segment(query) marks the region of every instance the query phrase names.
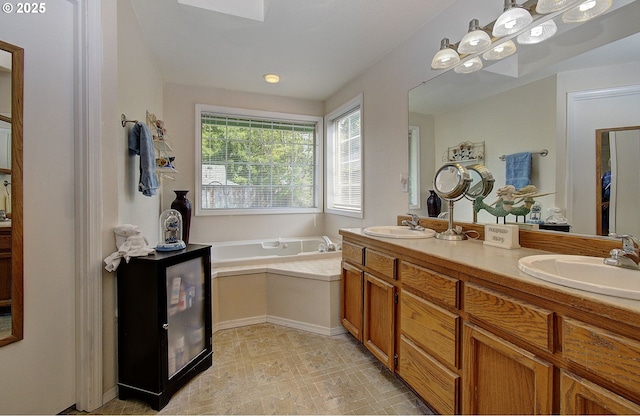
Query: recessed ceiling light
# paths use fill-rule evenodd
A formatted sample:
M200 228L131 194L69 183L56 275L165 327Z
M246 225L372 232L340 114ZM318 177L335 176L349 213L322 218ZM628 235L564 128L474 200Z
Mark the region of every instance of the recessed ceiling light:
M264 79L267 83L271 83L274 84L279 82L280 78L277 74L266 74L264 75Z

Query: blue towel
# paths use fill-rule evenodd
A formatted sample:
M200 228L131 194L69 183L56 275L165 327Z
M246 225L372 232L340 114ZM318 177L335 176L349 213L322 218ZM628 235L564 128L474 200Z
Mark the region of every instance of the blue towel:
M517 190L531 184L530 178L531 174L532 154L529 152L523 152L506 156L506 185L513 185Z
M156 173L155 153L152 134L148 127L144 123L138 122L132 127L129 133L128 142L129 149L140 155L140 169L139 190L143 195L148 196L156 195L156 191L158 187L158 179Z

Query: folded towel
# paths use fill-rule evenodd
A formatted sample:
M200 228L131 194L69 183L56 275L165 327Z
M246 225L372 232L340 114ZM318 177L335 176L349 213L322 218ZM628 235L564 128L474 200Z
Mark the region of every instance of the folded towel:
M154 252L156 250L148 246L148 242L145 237L141 235L140 227L130 224L123 224L115 227L114 232L116 235L116 245L118 250L104 259L105 264L105 269L110 272L116 270L120 263L123 257L128 264L131 257L144 256Z
M517 190L531 184L530 178L531 174L532 154L529 152L522 152L506 156L506 185L513 185Z
M152 196L156 194L158 186L158 179L156 173L155 153L152 134L146 124L137 121L129 132L128 145L130 149L140 156L140 170L139 191L146 196Z

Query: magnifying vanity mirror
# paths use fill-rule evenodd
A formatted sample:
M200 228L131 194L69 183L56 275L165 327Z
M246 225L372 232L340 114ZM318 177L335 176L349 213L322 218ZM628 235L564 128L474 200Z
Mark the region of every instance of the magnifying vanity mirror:
M475 202L477 197L485 197L489 195L493 189L495 181L491 173L484 165L476 164L472 164L474 165L466 166L466 168L471 178L471 182L467 191L466 191L464 197L472 201L474 207L473 212L473 222L477 223L477 213L475 209Z
M23 89L23 49L0 40L0 346L23 339L23 286L22 189Z
M435 238L440 239L454 241L464 240L466 237L461 231L453 228L453 213L454 201L460 200L464 196L472 182L472 179L467 169L458 163L447 163L438 170L434 178L434 189L440 198L444 199L448 204L448 213L449 227L445 232L436 233Z
M587 235L603 234L602 223L596 225L596 216L601 204L601 195L596 194L598 182L607 167L599 164L600 174L596 170L596 130L621 126L640 126L640 115L635 104L621 104L623 100L640 100L640 59L640 0L616 0L607 13L582 24L566 24L555 18L559 31L553 37L535 45L518 45L517 53L501 61L485 61L483 69L469 74L459 74L452 70L435 72L432 78L409 91L408 125L419 129L422 157L419 164L423 183L428 183L440 165L440 156L451 146L464 141L485 141L487 150L482 163L492 174L497 188L506 184L506 163L498 156L524 152L532 152L531 183L542 193L549 194L535 199L542 207L542 219L546 219L552 207L559 207L569 221L570 232ZM484 210L474 219L467 200L457 202L455 223L469 222L494 223L496 218ZM615 232L637 235L639 231L619 225ZM637 205L629 205L620 200L615 209L637 210ZM604 101L616 104L606 106L604 110L590 110ZM426 209L419 207L409 211L427 217ZM542 149L550 149L547 158L536 155ZM586 93L571 102L571 94ZM470 195L480 191L473 182ZM422 201L428 196L428 190L422 190ZM586 92L599 92L598 96ZM472 177L476 174L467 168Z

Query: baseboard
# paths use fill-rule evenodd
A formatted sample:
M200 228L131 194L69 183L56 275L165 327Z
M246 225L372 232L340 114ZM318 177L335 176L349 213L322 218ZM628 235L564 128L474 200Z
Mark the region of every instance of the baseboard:
M114 386L114 387L110 389L103 393L102 397L103 405L116 398L117 398L117 386Z
M220 330L235 328L245 326L262 323L271 323L287 327L301 330L312 333L329 336L340 335L346 333L346 329L342 326L331 328L288 319L275 316L266 315L264 316L259 316L226 321L218 323L213 326L213 331L214 333Z

